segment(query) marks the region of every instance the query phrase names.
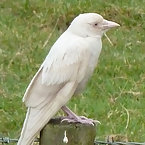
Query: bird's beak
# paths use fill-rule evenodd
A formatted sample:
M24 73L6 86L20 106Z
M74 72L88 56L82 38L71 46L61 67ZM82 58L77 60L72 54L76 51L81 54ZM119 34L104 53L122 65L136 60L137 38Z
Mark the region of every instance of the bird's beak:
M104 19L102 23L102 28L103 30L107 30L111 28L121 26L117 23L112 21L109 21Z

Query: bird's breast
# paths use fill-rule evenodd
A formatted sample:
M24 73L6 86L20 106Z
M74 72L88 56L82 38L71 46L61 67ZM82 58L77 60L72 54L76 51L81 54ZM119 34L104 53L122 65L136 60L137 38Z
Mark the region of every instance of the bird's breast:
M75 94L77 94L83 91L84 90L86 85L88 81L92 75L97 64L99 56L100 56L100 53L102 48L102 44L101 39L99 40L89 40L91 41L88 50L89 48L90 56L88 63L86 67L87 68L84 76L82 80L78 85L77 90L76 88Z

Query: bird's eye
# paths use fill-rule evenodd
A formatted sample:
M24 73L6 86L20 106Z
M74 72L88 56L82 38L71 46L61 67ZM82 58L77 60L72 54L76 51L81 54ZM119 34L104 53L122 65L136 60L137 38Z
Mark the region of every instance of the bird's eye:
M95 23L95 26L99 25L97 24L99 23Z

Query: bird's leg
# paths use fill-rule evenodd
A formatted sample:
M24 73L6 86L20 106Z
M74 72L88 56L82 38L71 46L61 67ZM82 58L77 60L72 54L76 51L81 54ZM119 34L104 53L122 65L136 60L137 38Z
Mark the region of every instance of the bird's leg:
M101 123L97 120L89 119L83 116L78 116L73 112L66 106L62 106L62 108L61 108L67 115L67 116L63 118L62 123L64 121L71 122L69 123L73 122L85 124L89 124L94 125L96 123Z
M74 118L79 119L79 117L66 106L62 106L62 108L61 109L65 112L63 113L67 113L65 114L71 118Z

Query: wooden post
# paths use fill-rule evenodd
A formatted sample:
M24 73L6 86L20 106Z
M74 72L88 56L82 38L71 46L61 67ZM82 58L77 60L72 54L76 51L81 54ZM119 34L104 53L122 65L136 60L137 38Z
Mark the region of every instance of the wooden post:
M81 124L77 123L67 123L65 122L61 123L61 118L54 118L56 119L51 119L49 123L44 127L40 134L40 145L94 145L94 142L96 134L96 126ZM64 136L66 141L67 142L62 141L64 140ZM65 131L66 133L66 138L65 135ZM68 138L68 143L67 141Z

